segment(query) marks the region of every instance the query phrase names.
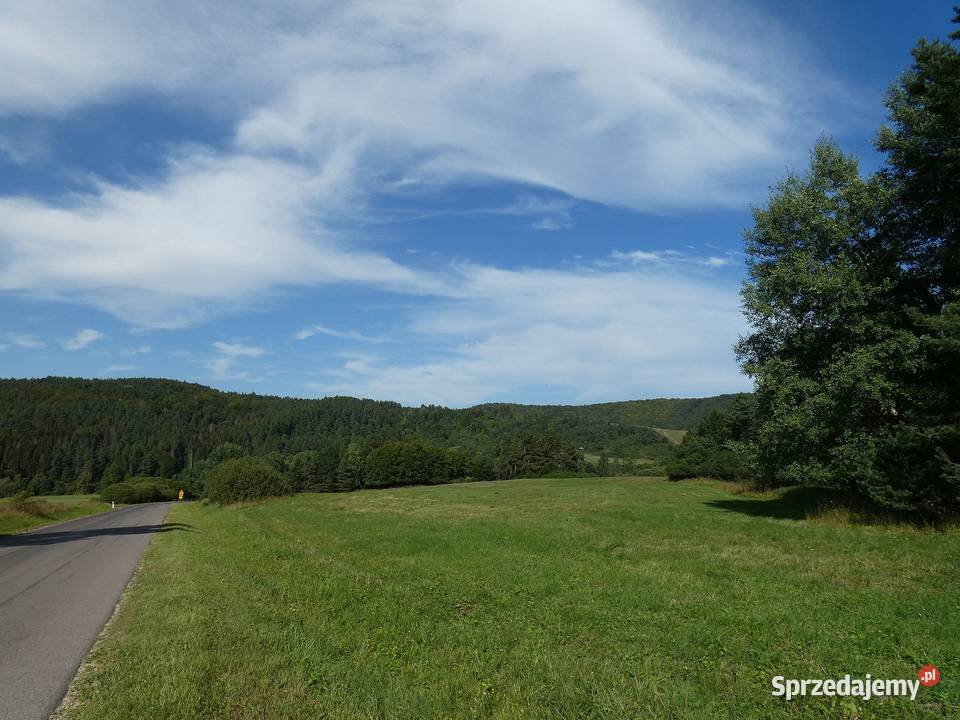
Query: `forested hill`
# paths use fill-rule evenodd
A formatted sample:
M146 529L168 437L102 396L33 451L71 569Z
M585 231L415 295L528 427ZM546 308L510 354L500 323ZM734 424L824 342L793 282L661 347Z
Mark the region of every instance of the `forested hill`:
M32 478L40 474L57 484L76 482L93 487L107 474L172 475L206 458L211 451L223 443L234 443L252 454L291 453L307 450L339 451L352 440L421 440L443 447L458 447L473 454L493 456L501 444L519 435L548 433L573 442L586 451L624 457L657 456L667 440L650 428L687 429L714 410L724 408L737 396L729 395L700 399L660 399L577 406L544 406L489 404L460 410L433 406L406 408L396 403L341 397L312 400L229 393L194 384L160 379L91 380L47 377L39 380L0 380L0 477Z

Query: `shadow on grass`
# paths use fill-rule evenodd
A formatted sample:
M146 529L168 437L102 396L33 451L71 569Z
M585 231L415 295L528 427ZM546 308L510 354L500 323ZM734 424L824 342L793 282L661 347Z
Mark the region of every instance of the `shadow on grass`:
M863 498L839 491L812 487L792 487L775 491L771 494L758 496L740 495L708 501L707 506L755 517L795 520L807 520L821 525L838 526L878 526L940 530L958 526L960 519L929 518L879 507L870 503Z
M759 497L739 496L728 499L718 499L707 502L709 506L732 512L736 512L756 517L764 517L782 519L802 520L817 514L825 503L837 501L835 496L825 494L823 490L816 488L797 487L785 490L772 497Z
M58 531L37 531L11 535L0 535L0 547L35 546L56 544L101 537L111 537L179 531L195 532L192 525L181 523L164 523L133 526L111 527Z

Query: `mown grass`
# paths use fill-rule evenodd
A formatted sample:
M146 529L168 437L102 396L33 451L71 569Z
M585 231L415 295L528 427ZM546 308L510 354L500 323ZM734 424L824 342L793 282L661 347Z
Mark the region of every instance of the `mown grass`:
M100 501L97 495L63 495L59 496L33 496L24 501L13 498L0 498L0 535L23 531L92 514L110 509L110 505Z
M298 496L230 509L195 503L174 506L168 519L191 527L155 536L121 611L75 686L69 717L103 720L137 718L818 718L957 717L960 712L960 533L899 527L833 526L807 521L791 497L748 497L712 485L617 478L515 481ZM769 695L772 675L802 678L857 676L911 678L924 663L938 664L944 679L935 689L921 688L917 703L898 698L864 701L812 698L787 702Z

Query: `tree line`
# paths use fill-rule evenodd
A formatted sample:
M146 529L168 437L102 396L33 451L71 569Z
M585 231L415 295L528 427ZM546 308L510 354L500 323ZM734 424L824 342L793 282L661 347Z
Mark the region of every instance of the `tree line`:
M455 448L440 448L421 441L353 442L340 457L308 449L292 455L274 452L261 456L247 454L241 447L229 443L221 445L203 461L173 479L154 477L130 477L105 485L100 492L105 501L136 503L175 499L181 489L190 497L205 497L222 504L301 492L332 492L414 485L426 485L563 474L584 474L590 472L581 452L569 442L550 435L527 435L509 442L493 465Z
M749 275L741 292L752 331L736 347L744 370L755 379L756 394L708 418L687 435L669 469L674 478L703 474L751 480L763 486L808 485L846 491L884 508L934 517L960 513L960 53L952 41L920 41L913 51L913 64L886 94L889 122L880 129L874 144L886 159L879 171L864 177L855 160L825 138L816 144L806 174L790 174L772 189L768 203L754 211L753 227L745 233ZM949 37L960 41L959 30Z
M433 406L407 408L395 403L340 397L312 400L229 393L190 383L151 379L96 380L46 378L31 380L0 380L0 493L11 494L26 489L35 494L94 491L131 477L177 478L189 487L200 488L206 473L217 464L237 456L279 457L292 464L286 472L298 486L316 486L321 476L324 490L358 486L364 464L373 450L391 442L413 443L448 453L447 465L466 468L461 477L509 477L550 472L547 465L533 457L517 460L518 444L538 448L541 442L561 444L567 453L593 453L622 458L668 458L673 447L649 426L683 429L732 400L732 396L698 399L635 401L587 406L541 406L490 404L460 410ZM552 466L554 472L572 472L565 456Z

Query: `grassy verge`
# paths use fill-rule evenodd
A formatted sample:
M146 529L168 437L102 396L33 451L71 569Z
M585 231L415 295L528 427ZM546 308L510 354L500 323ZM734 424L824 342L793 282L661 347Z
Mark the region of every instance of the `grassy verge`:
M960 709L960 532L877 526L827 525L794 518L791 498L742 496L712 485L617 478L514 481L301 496L227 509L196 503L176 505L167 520L191 526L155 537L127 600L77 685L69 717L102 720L136 718L819 718L956 717ZM885 698L870 701L814 698L786 701L770 696L772 675L802 678L857 676L914 678L921 664L938 664L944 678L935 689L921 688L917 701Z
M24 501L19 501L14 498L0 498L0 535L23 531L92 514L110 509L109 503L102 503L97 495L66 495L64 496L41 496L31 497Z

